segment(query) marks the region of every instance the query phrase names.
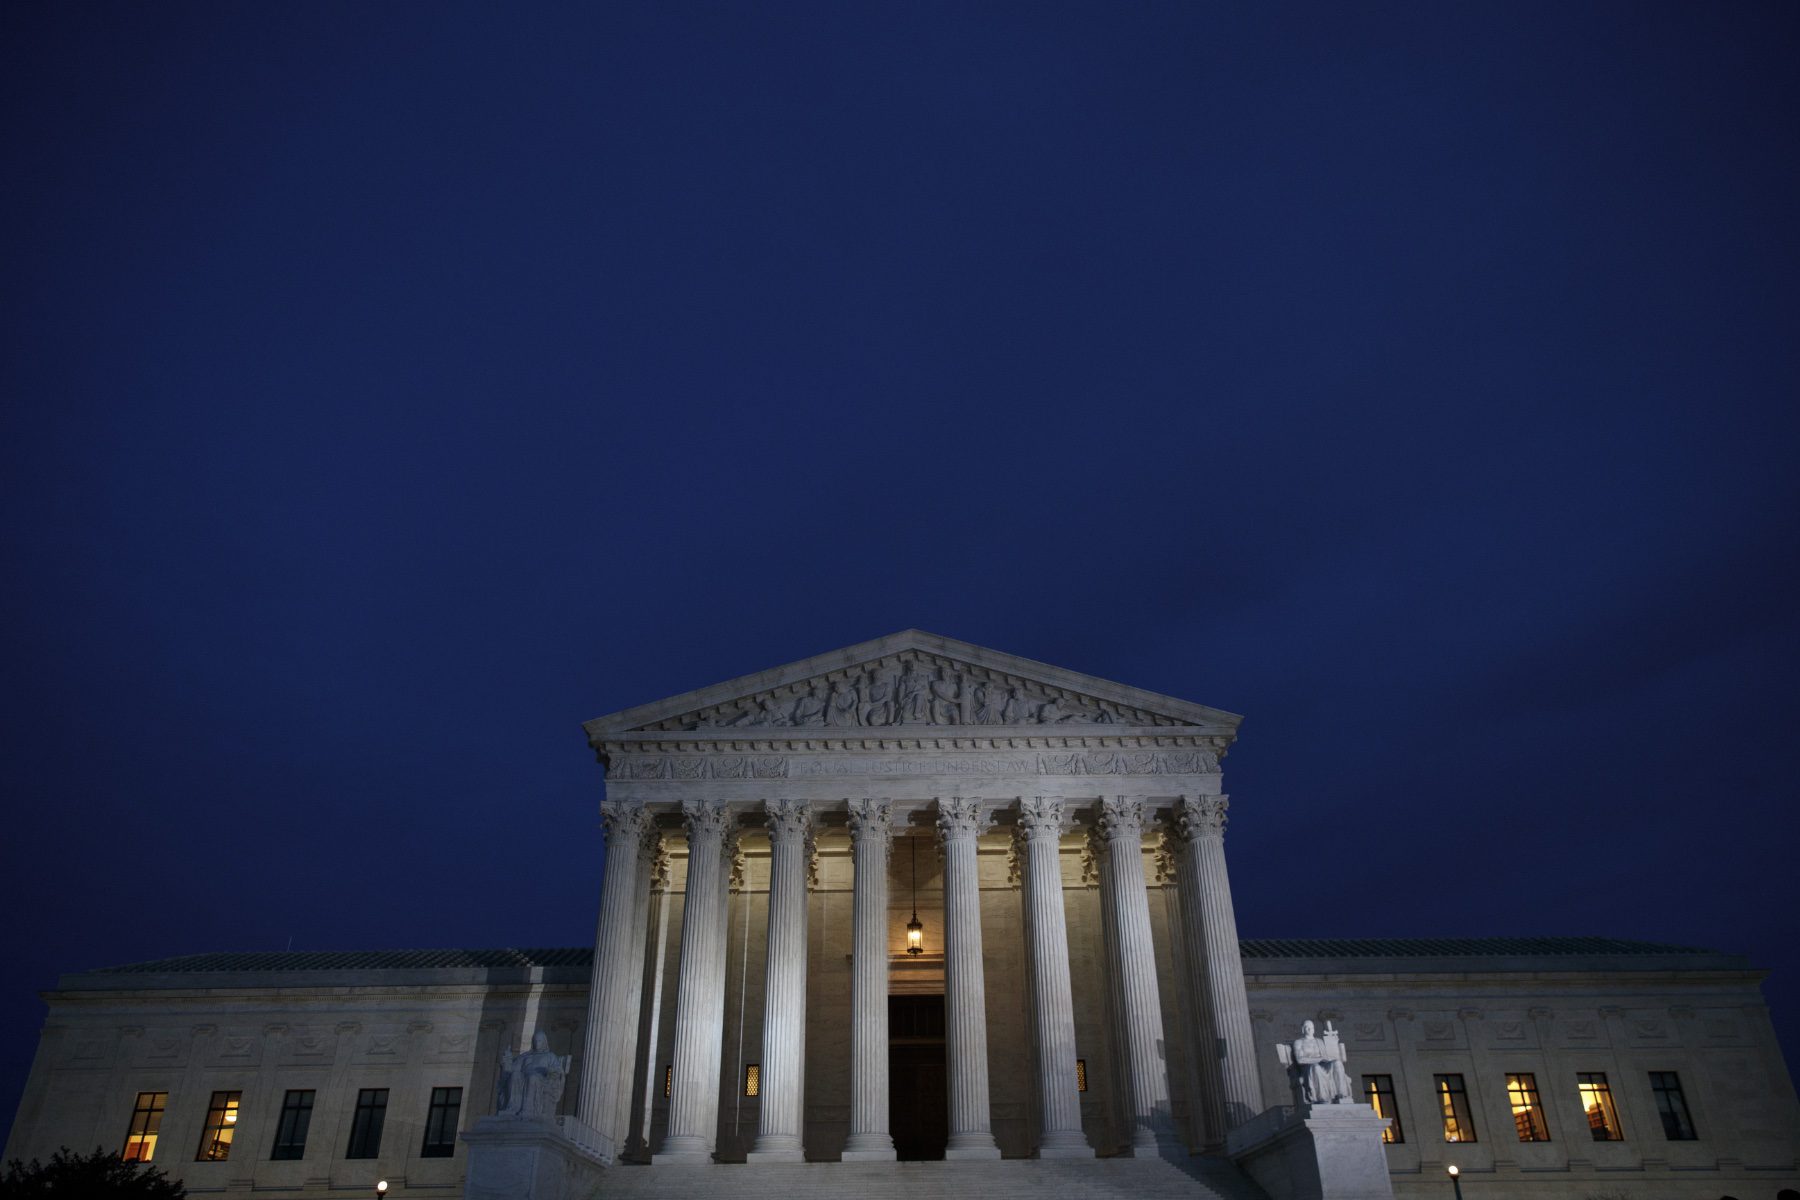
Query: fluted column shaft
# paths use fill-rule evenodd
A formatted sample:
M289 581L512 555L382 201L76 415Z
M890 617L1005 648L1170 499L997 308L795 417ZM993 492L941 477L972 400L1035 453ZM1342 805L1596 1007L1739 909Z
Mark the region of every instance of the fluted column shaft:
M1225 1129L1235 1128L1263 1112L1263 1098L1255 1058L1245 982L1223 845L1228 799L1223 796L1182 797L1173 815L1182 846L1178 857L1179 881L1191 954L1204 964L1207 992L1197 1000L1207 1009L1217 1052L1215 1071Z
M596 936L596 951L591 979L578 1108L579 1119L601 1135L603 1145L616 1154L623 1141L623 1122L618 1119L619 1063L635 1036L635 1024L624 1021L629 994L640 982L632 970L636 893L648 890L648 877L640 861L641 845L654 834L652 818L641 808L609 802L601 804L607 854Z
M1000 1158L991 1129L977 839L991 821L977 800L953 798L939 800L938 832L944 856L946 1023L949 1132L946 1159Z
M638 873L634 881L631 937L625 966L630 982L625 991L625 1007L620 1020L627 1032L626 1041L617 1060L618 1081L615 1090L616 1109L609 1129L618 1129L618 1145L622 1150L630 1138L630 1124L641 1024L650 899L657 857L661 851L661 835L652 830L640 842L637 858Z
M709 1162L715 1135L723 1033L723 1013L726 959L725 930L726 875L723 863L726 834L734 826L734 815L720 802L686 801L682 805L688 832L688 863L682 931L668 1128L655 1162Z
M888 1014L887 877L891 836L891 813L888 801L866 799L850 801L849 814L854 866L851 1061L851 1126L842 1156L844 1161L894 1160L896 1155L889 1127L889 1039Z
M807 938L807 839L811 810L804 801L778 800L766 804L771 853L759 1135L747 1159L752 1162L804 1161L802 1142L801 1084L802 1054L805 1032Z
M1163 1030L1142 855L1143 802L1119 797L1102 802L1099 826L1106 848L1115 895L1113 908L1132 1120L1132 1146L1139 1152L1175 1143L1168 1079L1163 1053Z
M1028 957L1031 974L1039 1098L1039 1157L1093 1157L1094 1151L1083 1135L1076 1075L1076 1045L1060 852L1060 838L1069 825L1061 801L1034 797L1021 803L1019 823L1024 853L1022 877Z

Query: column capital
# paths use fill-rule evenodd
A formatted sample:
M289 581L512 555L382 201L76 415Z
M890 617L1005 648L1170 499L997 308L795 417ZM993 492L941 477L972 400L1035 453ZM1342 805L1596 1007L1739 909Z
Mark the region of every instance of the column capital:
M737 821L736 814L721 800L683 800L681 808L690 840L703 835L716 835L721 837L736 830Z
M639 865L644 868L648 877L654 878L659 861L664 857L663 837L653 826L647 830L647 835L640 838L638 850Z
M771 841L798 842L811 842L812 813L811 805L804 800L779 799L765 801L766 828Z
M939 797L937 801L937 830L940 843L964 839L974 839L991 828L994 820L992 809L985 809L978 799L958 797Z
M637 840L654 830L654 819L644 807L612 801L606 801L601 803L601 818L609 846L620 839Z
M1143 800L1121 796L1103 799L1096 825L1101 837L1108 842L1120 839L1141 839L1145 820L1145 808Z
M848 804L848 823L853 841L878 841L885 847L892 838L892 807L889 799L863 798L850 800Z
M1018 812L1018 827L1026 839L1047 838L1059 838L1074 826L1073 815L1060 798L1039 796L1021 799Z
M1228 797L1223 795L1213 796L1182 796L1170 812L1169 831L1180 841L1187 842L1209 837L1222 839L1227 821Z

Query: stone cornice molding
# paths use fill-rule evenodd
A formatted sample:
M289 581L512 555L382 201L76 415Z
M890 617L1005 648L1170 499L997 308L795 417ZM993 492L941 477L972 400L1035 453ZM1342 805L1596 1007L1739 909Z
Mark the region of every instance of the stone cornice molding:
M787 799L766 800L765 807L766 818L765 825L771 842L778 840L810 844L812 832L812 807L807 801Z
M1018 807L1017 826L1025 838L1051 838L1058 839L1074 827L1074 815L1061 799L1054 797L1034 796L1021 799Z
M936 825L939 842L946 842L965 839L974 840L994 825L994 814L991 807L976 799L960 797L939 797L937 803L937 818Z
M1210 796L1182 796L1170 813L1169 828L1175 837L1184 842L1207 838L1222 838L1226 828L1229 797L1222 795Z
M1106 798L1101 801L1096 827L1102 838L1109 842L1125 839L1141 842L1145 821L1145 805L1141 800L1131 797L1119 796Z

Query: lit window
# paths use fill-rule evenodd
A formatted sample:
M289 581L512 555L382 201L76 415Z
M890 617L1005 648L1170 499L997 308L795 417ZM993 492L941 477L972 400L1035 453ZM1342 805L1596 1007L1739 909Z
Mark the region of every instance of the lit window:
M664 1096L666 1098L670 1097L672 1092L672 1064L665 1067Z
M421 1157L453 1157L459 1120L462 1088L458 1087L434 1087L432 1091Z
M285 1094L271 1157L274 1160L298 1160L303 1158L315 1097L314 1090L290 1090Z
M1405 1139L1399 1115L1392 1077L1388 1075L1364 1075L1362 1079L1365 1096L1377 1116L1388 1118L1391 1123L1383 1130L1382 1139L1385 1144L1403 1143Z
M1678 1076L1675 1072L1650 1072L1650 1079L1667 1140L1695 1140L1697 1136L1685 1100Z
M240 1092L213 1092L201 1140L195 1161L223 1161L228 1158L238 1116Z
M1608 1141L1623 1140L1622 1130L1605 1073L1578 1073L1578 1083L1582 1105L1585 1110L1594 1141Z
M1078 1092L1085 1093L1088 1089L1088 1080L1087 1065L1084 1059L1077 1059L1076 1066L1076 1079Z
M1440 1106L1445 1141L1453 1143L1471 1143L1477 1140L1473 1127L1463 1076L1459 1074L1440 1074L1435 1076L1435 1087Z
M1507 1093L1519 1140L1523 1142L1542 1142L1550 1140L1544 1111L1536 1088L1534 1074L1519 1073L1506 1075Z
M744 1085L744 1096L749 1097L760 1097L760 1064L751 1063L746 1065Z
M379 1155L389 1091L382 1089L359 1089L349 1142L345 1157L349 1159L374 1159Z
M150 1162L153 1157L167 1098L167 1092L138 1093L122 1155L125 1161Z

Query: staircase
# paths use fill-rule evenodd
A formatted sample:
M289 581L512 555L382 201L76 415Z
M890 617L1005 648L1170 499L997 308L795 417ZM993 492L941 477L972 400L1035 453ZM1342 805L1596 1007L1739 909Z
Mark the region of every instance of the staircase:
M745 1200L1052 1200L1267 1200L1267 1196L1226 1158L1186 1157L1177 1159L1133 1158L941 1162L658 1165L621 1164L607 1170L593 1200L686 1200L714 1196Z

